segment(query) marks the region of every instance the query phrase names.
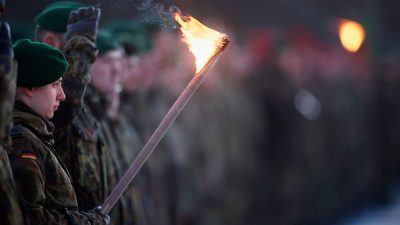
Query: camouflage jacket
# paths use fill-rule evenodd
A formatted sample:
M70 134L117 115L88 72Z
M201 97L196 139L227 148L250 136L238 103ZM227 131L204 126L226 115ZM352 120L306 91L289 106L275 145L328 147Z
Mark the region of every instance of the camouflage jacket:
M106 197L111 193L112 189L118 181L120 176L117 167L119 163L111 154L109 149L110 142L109 137L105 132L104 123L99 118L98 114L104 111L103 109L93 111L87 104L83 104L83 108L71 124L64 127L56 127L54 134L56 140L55 149L66 166L72 178L72 184L75 189L78 201L79 207L84 210L90 209L103 203ZM111 224L121 225L126 224L130 224L127 219L129 214L124 212L126 208L126 202L123 196L115 207L111 210L110 215L112 219Z
M18 225L23 225L23 220L21 210L16 195L7 153L3 147L8 146L10 143L7 137L11 122L11 115L13 106L16 83L16 75L15 71L16 67L11 56L0 55L0 132L0 213L0 218L1 224L9 225L13 224Z
M100 205L104 202L108 189L107 185L106 164L107 160L106 156L108 147L105 142L100 129L100 125L90 112L85 106L75 119L72 124L64 129L56 129L55 136L58 137L58 143L55 144L55 149L62 159L71 175L78 200L79 207L84 210L88 210Z
M106 147L99 134L96 121L83 105L83 100L87 86L90 82L90 68L96 57L97 49L93 40L83 35L78 34L72 36L66 40L63 51L68 61L69 65L67 72L63 77L63 89L67 98L61 104L52 121L55 125L54 135L55 143L54 148L66 166L72 178L72 184L76 192L79 208L85 210L93 209L95 207L101 205L104 200L106 187L103 148Z
M125 157L126 155L121 153L120 143L113 132L113 127L110 120L107 116L105 108L109 103L104 95L95 90L92 86L89 85L85 99L85 105L94 114L92 114L99 122L100 127L105 142L108 147L105 153L106 157L106 161L105 162L107 181L109 189L107 194L110 194L113 188L118 182L126 170L128 161L133 157ZM110 215L113 219L112 224L118 225L123 224L142 224L140 219L143 214L143 202L139 201L138 200L141 195L137 188L132 184L124 193L116 206L111 211ZM115 221L118 217L119 222Z
M20 225L24 224L20 206L16 195L10 167L8 157L6 152L0 144L0 213L1 211L0 218L1 224L8 225Z
M54 127L51 122L43 119L34 112L27 106L20 102L16 102L15 109L13 113L14 124L11 131L12 145L8 151L11 165L14 176L18 194L21 199L23 209L25 216L25 220L27 224L83 224L87 225L98 224L103 224L102 218L94 213L90 212L79 212L75 192L72 186L70 177L65 167L58 157L53 147L54 141L52 131Z
M5 139L10 128L11 122L11 117L13 106L15 93L16 83L16 70L17 66L12 57L4 55L0 55L0 115L0 144L5 144L6 140Z

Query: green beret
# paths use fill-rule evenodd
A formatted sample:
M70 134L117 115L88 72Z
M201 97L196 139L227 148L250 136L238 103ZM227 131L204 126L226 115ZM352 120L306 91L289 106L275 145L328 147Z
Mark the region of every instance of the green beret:
M76 10L85 5L77 2L69 1L63 1L61 2L56 2L47 6L35 19L35 23L41 27L47 30L59 33L63 33L66 32L69 16L71 11Z
M135 49L135 54L139 54L144 53L148 51L152 48L152 39L151 35L155 28L154 24L137 19L123 19L119 20L116 20L106 26L113 31L118 41L124 45L124 46L129 45Z
M68 67L68 63L63 53L55 47L42 43L32 41L28 39L21 39L16 42L13 47L15 58L17 62L17 86L30 87L34 87L43 86L54 82L64 75Z
M106 29L99 29L97 35L96 41L96 45L99 51L98 55L102 55L110 51L118 49L120 47L118 42L111 31Z

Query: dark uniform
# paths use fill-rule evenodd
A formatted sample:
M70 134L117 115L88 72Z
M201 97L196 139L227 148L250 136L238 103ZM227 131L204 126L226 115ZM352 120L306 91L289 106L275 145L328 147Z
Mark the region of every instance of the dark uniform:
M21 210L16 195L11 171L7 154L3 147L4 146L8 146L10 143L6 137L10 127L11 118L11 114L13 106L15 92L16 80L15 66L13 58L11 56L11 40L8 25L2 22L0 26L0 37L1 41L0 50L0 107L1 107L0 114L0 213L0 220L2 224L9 225L13 224L18 225L22 225L23 223Z

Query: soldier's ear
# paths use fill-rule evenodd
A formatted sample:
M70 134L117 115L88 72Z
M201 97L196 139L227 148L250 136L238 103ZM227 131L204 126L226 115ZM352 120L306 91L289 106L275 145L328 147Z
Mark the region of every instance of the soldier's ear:
M50 33L46 33L43 37L43 43L45 43L54 47L58 48L60 46L60 42L56 36Z
M24 87L23 90L24 94L28 96L28 97L32 97L33 95L33 88L31 87Z

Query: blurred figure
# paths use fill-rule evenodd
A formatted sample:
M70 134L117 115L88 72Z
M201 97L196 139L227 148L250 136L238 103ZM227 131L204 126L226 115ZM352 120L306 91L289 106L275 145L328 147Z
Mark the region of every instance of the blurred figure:
M123 55L123 50L110 30L103 29L99 32L97 46L99 50L99 56L92 68L92 85L89 86L87 95L85 101L95 117L100 123L101 130L105 136L106 143L109 147L106 158L107 166L112 173L107 174L109 189L109 194L127 169L133 158L132 146L128 146L124 145L127 137L129 131L119 126L121 81L121 77L123 73L122 67ZM114 212L119 214L120 221L114 224L147 224L144 211L145 203L143 199L144 194L140 192L143 190L138 183L132 183L130 187L124 192L123 197L119 200L120 208L114 209Z
M0 207L1 214L0 219L4 224L9 225L13 224L18 225L24 224L20 206L16 193L8 156L5 149L11 147L10 138L8 137L11 126L11 116L14 103L16 83L16 64L13 55L12 42L10 32L10 28L7 22L0 20L0 63L1 67L0 74L0 140Z
M158 51L168 48L168 44L159 45L153 40L160 35L167 35L153 24L137 20L130 19L115 21L108 26L115 32L118 39L122 44L125 51L124 64L124 75L121 82L123 93L121 101L124 102L121 109L121 113L118 119L114 124L119 126L119 129L113 129L119 131L118 139L122 140L125 139L123 148L127 149L135 156L152 133L166 111L168 106L163 91L159 85L159 79L160 67L170 55L166 52L161 56ZM177 224L176 197L178 190L176 184L175 160L170 146L171 134L175 131L170 131L165 138L160 144L157 151L153 153L149 160L144 166L135 181L142 187L141 192L144 199L147 203L145 210L145 216L149 218L149 224L152 221L162 224ZM141 142L134 143L137 137ZM157 221L153 220L157 216Z
M354 56L350 56L335 43L317 38L309 29L297 27L286 32L273 32L281 38L270 37L275 42L271 57L265 58L265 66L260 68L260 75L253 81L252 88L257 90L257 97L262 107L265 121L263 134L265 138L257 153L258 177L265 177L258 184L252 205L249 216L256 224L297 224L303 222L307 224L315 224L328 223L334 220L333 211L337 214L344 214L363 198L368 198L368 187L371 181L371 174L364 169L371 166L371 148L374 144L371 134L363 131L372 129L367 121L373 121L372 107L371 88L368 73L362 72L362 80L357 71L365 71L368 66L364 63L357 65L350 63ZM315 212L312 217L308 216L310 211ZM313 202L305 206L303 202Z
M257 107L244 90L246 81L251 75L251 61L248 49L240 44L234 33L227 31L232 41L222 55L220 59L208 76L203 84L193 97L178 122L184 132L184 138L188 140L187 149L189 170L188 174L192 183L195 195L195 209L197 213L195 223L202 224L241 224L245 223L244 211L249 207L249 194L251 190L248 185L253 174L255 140L259 131L260 115ZM222 31L227 29L209 21L212 27ZM189 71L194 76L193 64L188 64L193 67ZM188 54L184 52L182 55Z

